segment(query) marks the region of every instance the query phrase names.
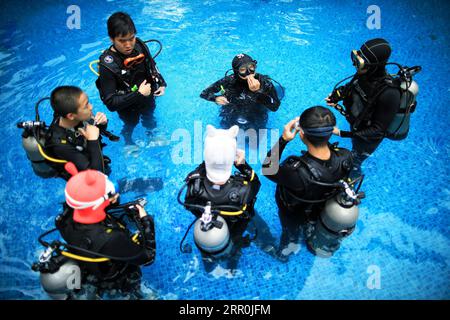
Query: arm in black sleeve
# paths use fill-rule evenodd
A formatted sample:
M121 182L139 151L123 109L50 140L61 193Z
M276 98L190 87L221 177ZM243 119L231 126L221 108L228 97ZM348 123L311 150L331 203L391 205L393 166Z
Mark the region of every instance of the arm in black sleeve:
M256 92L256 99L257 103L263 105L272 111L277 111L280 105L280 101L278 97L278 95L274 86L272 82L269 78L265 77L261 77L260 80L261 85L261 89Z
M220 92L223 88L227 88L229 83L229 77L225 77L217 81L201 92L200 97L206 100L214 102L216 98L216 93Z
M263 173L267 178L269 174L270 176L269 172L275 171L274 166L279 166L280 162L281 156L288 142L288 141L284 140L282 136L281 136L277 142L276 142L272 148L267 154L262 166L263 168Z
M98 170L99 171L104 172L103 163L103 158L99 140L87 140L87 154L80 152L75 146L68 144L60 144L53 146L52 150L56 157L60 159L66 160L69 162L73 162L79 171L90 169Z
M144 239L143 243L136 243L130 238L126 232L120 231L115 232L111 239L104 246L101 250L101 253L115 257L126 258L128 263L136 265L148 265L154 261L156 246L154 236L154 227L151 218L147 216L141 219L141 223L144 231L143 239Z
M240 172L241 173L247 177L248 177L249 181L249 182L261 185L258 175L256 173L246 161L242 164L238 165L236 165L236 167Z
M99 71L100 75L98 79L99 90L101 99L110 111L119 111L139 102L142 96L138 91L127 93L117 93L117 80L114 74L109 70L101 64L99 64Z
M363 128L363 129L351 132L345 131L341 131L341 137L352 137L356 136L366 141L374 141L379 140L383 138L397 111L399 107L400 103L400 92L395 89L388 89L381 94L377 100L374 112L372 115L371 122L370 126Z
M143 241L146 253L147 253L147 259L145 260L149 261L144 265L148 265L151 264L154 260L156 253L156 247L155 234L154 221L152 217L148 215L143 217L140 221L142 229L143 237L142 241Z
M268 153L266 158L263 164L263 173L265 177L274 182L294 190L300 191L304 189L304 183L302 179L288 167L280 164L281 155L285 148L288 142L281 137L280 137L278 141L274 146ZM274 167L278 165L278 168Z

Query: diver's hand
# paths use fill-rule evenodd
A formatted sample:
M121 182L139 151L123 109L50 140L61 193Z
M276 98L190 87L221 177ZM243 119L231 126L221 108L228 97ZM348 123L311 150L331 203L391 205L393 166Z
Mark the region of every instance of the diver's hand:
M241 165L245 163L245 151L241 149L237 149L235 163L236 167L237 166Z
M146 216L147 216L147 214L145 210L142 206L138 205L136 205L136 207L138 210L139 214L139 218L141 218L141 219Z
M154 96L161 96L165 94L165 88L167 87L161 86L163 87L159 87L154 93Z
M255 78L254 74L249 74L251 75L247 76L247 81L249 88L252 92L256 92L256 91L260 90L261 86L260 82Z
M337 106L337 103L335 103L331 102L330 98L331 94L326 98L323 100L325 100L327 105L330 106L334 107Z
M112 195L109 199L111 204L115 204L117 201L120 195L119 193L116 193Z
M288 142L295 138L296 135L299 131L299 127L298 129L297 122L299 121L299 117L297 117L289 122L284 126L284 130L282 136L283 139Z
M94 124L97 125L102 125L106 124L108 120L107 119L106 115L103 113L99 112L95 115L94 120Z
M87 124L85 128L79 128L78 131L88 140L93 141L98 140L100 132L99 128L93 125Z
M215 103L219 105L225 105L229 104L229 102L225 96L219 96L215 98Z
M338 127L334 127L333 130L332 134L333 133L335 135L340 136L340 129Z
M149 96L151 93L151 87L150 83L147 83L147 80L144 80L140 85L138 91L144 96Z

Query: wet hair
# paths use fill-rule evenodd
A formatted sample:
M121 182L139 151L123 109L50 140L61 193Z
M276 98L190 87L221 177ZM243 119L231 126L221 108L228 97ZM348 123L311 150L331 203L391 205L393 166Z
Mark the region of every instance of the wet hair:
M79 87L73 86L59 86L52 91L50 99L50 102L55 115L65 117L70 113L76 114L78 112L79 104L79 99L83 91Z
M314 106L305 110L300 116L299 124L302 129L304 133L304 138L310 142L313 146L317 147L321 147L326 146L332 134L332 131L321 132L321 133L315 136L312 132L308 133L308 129L332 127L336 126L336 119L333 113L328 109L324 107L320 106Z
M130 16L126 13L122 12L116 12L109 17L107 22L107 26L108 32L109 37L113 39L118 36L125 36L129 34L136 34L136 29L133 21Z

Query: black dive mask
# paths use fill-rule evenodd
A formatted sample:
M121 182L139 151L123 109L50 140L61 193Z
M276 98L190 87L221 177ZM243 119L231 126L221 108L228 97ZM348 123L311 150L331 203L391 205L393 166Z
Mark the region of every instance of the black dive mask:
M255 62L251 62L243 65L238 68L238 74L242 77L246 77L250 75L251 74L255 74L256 70L256 60Z

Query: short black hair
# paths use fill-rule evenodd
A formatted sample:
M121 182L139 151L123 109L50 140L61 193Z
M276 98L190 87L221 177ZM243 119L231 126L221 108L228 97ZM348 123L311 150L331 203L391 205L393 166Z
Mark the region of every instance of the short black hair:
M59 86L53 90L51 94L50 101L52 108L56 116L60 116L65 117L70 113L77 113L79 106L79 99L83 91L79 87L73 86Z
M330 127L334 127L336 124L336 119L333 113L328 109L324 107L320 106L314 106L305 110L300 116L299 124L301 128L306 129L317 128ZM308 134L304 131L304 138L310 142L313 146L317 147L321 147L326 146L330 138L332 133L330 131L330 134L325 136L315 136Z
M122 12L116 12L109 17L107 22L107 26L108 32L109 37L113 39L118 36L125 36L129 34L136 34L136 29L133 21L130 16L126 13Z

